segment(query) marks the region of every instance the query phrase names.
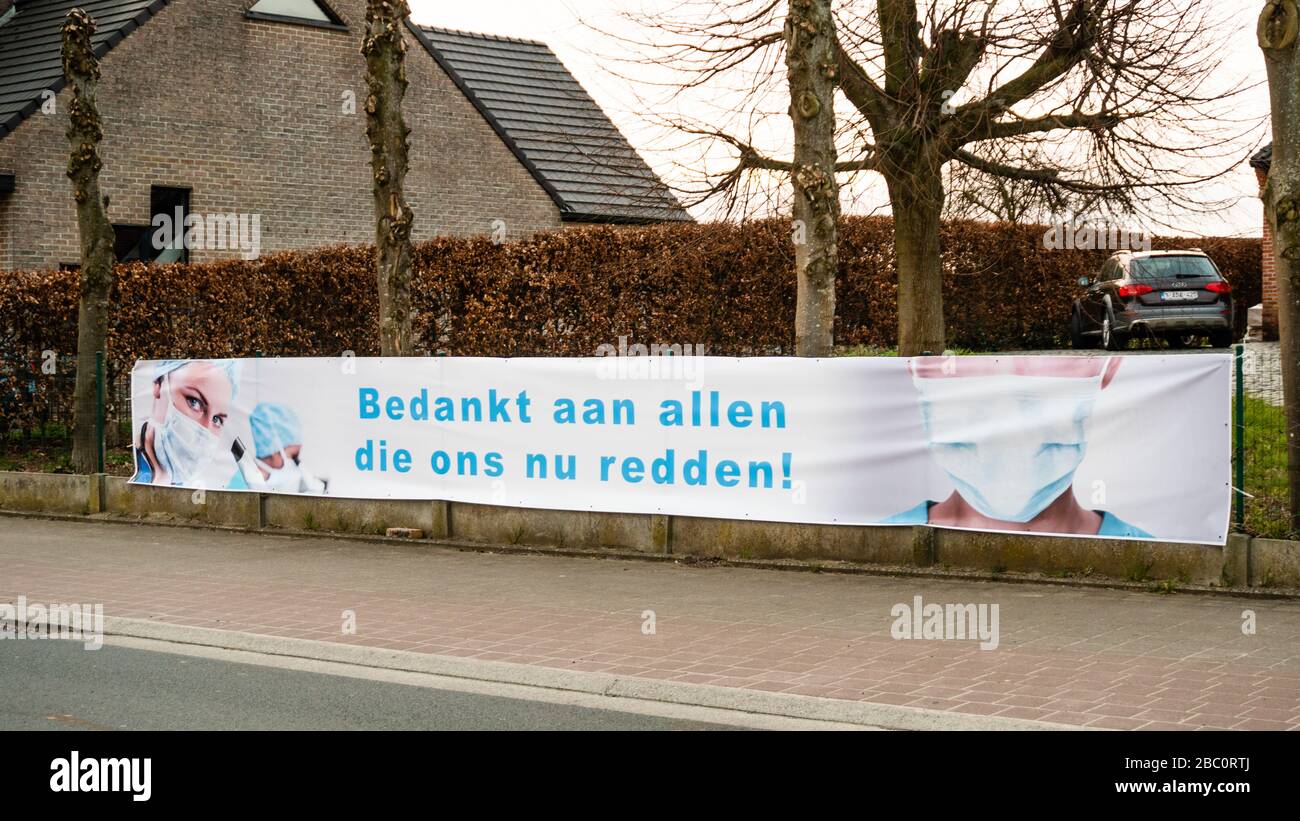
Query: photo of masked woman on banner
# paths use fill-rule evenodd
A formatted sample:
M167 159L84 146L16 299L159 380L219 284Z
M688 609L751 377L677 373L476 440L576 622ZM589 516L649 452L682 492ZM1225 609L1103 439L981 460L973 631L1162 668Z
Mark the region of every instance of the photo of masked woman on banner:
M885 524L922 524L999 531L1021 531L1131 538L1155 538L1151 533L1104 510L1089 509L1078 502L1073 484L1075 473L1084 459L1093 409L1099 394L1110 385L1123 361L1120 357L928 357L911 359L910 372L916 391L930 455L956 488L945 499L927 499L881 522Z
M219 454L222 435L229 420L239 383L240 360L167 360L157 363L152 375L152 401L148 418L136 427L134 445L136 472L132 480L137 483L183 486L197 479Z

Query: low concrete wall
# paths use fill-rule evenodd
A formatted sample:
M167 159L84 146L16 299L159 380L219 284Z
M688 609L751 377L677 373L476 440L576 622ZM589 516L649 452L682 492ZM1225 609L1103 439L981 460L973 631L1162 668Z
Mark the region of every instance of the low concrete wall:
M0 472L0 510L73 514L102 514L157 520L179 520L250 529L269 528L380 535L389 527L417 528L432 538L484 543L610 550L718 558L823 560L899 566L931 566L988 571L1038 572L1058 576L1092 576L1134 581L1159 581L1240 587L1300 587L1300 542L1260 539L1234 534L1225 547L1158 542L995 534L937 529L928 526L872 527L792 524L673 516L528 509L441 501L365 500L179 489L133 485L118 477Z
M264 526L304 530L320 530L343 533L382 535L388 527L415 528L429 535L433 530L433 504L427 501L403 500L338 500L329 498L266 494L263 498ZM257 494L248 493L250 497L257 498Z
M258 494L209 491L195 491L178 488L129 484L125 478L105 477L103 505L96 511L147 519L179 519L217 525L254 528L261 526L259 508L260 500Z
M98 496L98 476L17 472L0 472L0 507L10 510L85 514L93 511L91 507L92 496Z
M945 565L1005 571L1035 571L1058 575L1094 575L1131 581L1168 580L1199 584L1221 584L1224 565L1223 549L1218 546L1127 540L1049 537L1025 534L1012 536L1001 534L935 529L935 562Z
M645 552L667 552L662 537L656 539L654 519L661 518L647 514L629 514L520 508L464 503L448 503L450 508L449 535L457 539L496 544L519 544L577 548L607 548Z
M670 522L672 552L676 554L751 559L774 559L785 558L809 560L821 559L884 564L911 564L913 557L913 529L908 527L872 527L795 524L673 516Z
M1264 587L1280 587L1296 586L1296 579L1300 577L1300 542L1269 539L1253 539L1250 559L1250 574L1253 585Z

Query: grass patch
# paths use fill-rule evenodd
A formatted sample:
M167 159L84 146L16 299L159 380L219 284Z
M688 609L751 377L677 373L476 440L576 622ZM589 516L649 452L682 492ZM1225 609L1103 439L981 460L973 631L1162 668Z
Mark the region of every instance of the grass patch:
M39 428L28 431L13 429L0 434L0 471L56 473L72 473L71 460L71 427L58 422L49 422ZM106 447L105 458L105 472L112 476L130 477L134 472L134 466L130 427L127 423L118 426L115 441L123 444ZM110 428L107 432L112 442L114 431Z
M1272 538L1296 539L1297 533L1291 528L1288 512L1289 500L1287 466L1287 451L1285 410L1253 397L1247 397L1245 402L1243 439L1245 455L1244 464L1243 490L1250 495L1245 500L1245 517L1244 530L1253 535ZM1234 426L1236 412L1234 403Z
M1124 572L1124 578L1129 581L1138 582L1143 582L1149 580L1149 575L1154 563L1151 559L1143 557L1144 558L1138 558L1129 563Z

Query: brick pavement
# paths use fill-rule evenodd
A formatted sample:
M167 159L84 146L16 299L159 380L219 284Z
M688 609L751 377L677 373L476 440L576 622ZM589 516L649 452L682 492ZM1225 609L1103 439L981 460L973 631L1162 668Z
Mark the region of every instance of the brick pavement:
M1021 584L800 573L677 564L465 552L441 548L146 526L4 518L0 520L0 601L99 602L113 616L551 667L1119 729L1300 729L1300 603L1184 594L1170 595ZM982 651L976 641L893 640L891 608L920 594L927 603L999 604L1000 646ZM342 611L356 611L358 634L342 634ZM1255 611L1258 634L1242 635L1242 612ZM643 635L643 613L654 610L656 632Z

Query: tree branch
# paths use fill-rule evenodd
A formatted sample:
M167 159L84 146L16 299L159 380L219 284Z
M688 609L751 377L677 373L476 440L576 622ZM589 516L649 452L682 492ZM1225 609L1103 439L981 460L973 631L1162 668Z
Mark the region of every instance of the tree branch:
M877 0L877 5L885 65L885 91L891 98L901 98L916 88L922 46L919 36L919 25L915 0Z
M764 155L750 144L741 139L720 130L682 126L677 129L683 133L720 140L736 148L740 156L736 167L725 176L731 177L746 170L764 170L788 173L794 170L794 164L790 161L771 158ZM835 173L846 173L872 170L876 170L876 151L874 146L868 145L862 149L863 156L855 160L837 161L834 167Z
M965 82L984 54L987 42L983 36L951 29L945 29L939 33L933 45L922 60L920 84L924 100L942 99L940 95L945 91L956 92Z
M1122 123L1126 116L1108 112L1096 112L1092 113L1077 112L1063 115L1049 115L1037 118L984 123L967 137L967 142L999 139L1063 129L1109 130Z
M1061 20L1057 29L1032 65L1019 75L1003 84L981 99L959 107L948 130L955 146L970 141L972 135L1014 106L1063 76L1086 58L1093 41L1093 27L1096 20L1095 0L1075 0L1071 10Z
M959 149L953 152L954 158L970 167L988 174L1004 178L1030 181L1050 184L1075 193L1105 193L1123 190L1132 187L1126 184L1100 185L1061 178L1058 169L1031 169L1014 166L982 158L964 149Z
M835 48L837 79L838 86L853 106L865 115L875 131L881 132L888 117L888 99L882 89L874 82L863 68L850 56L838 41Z

